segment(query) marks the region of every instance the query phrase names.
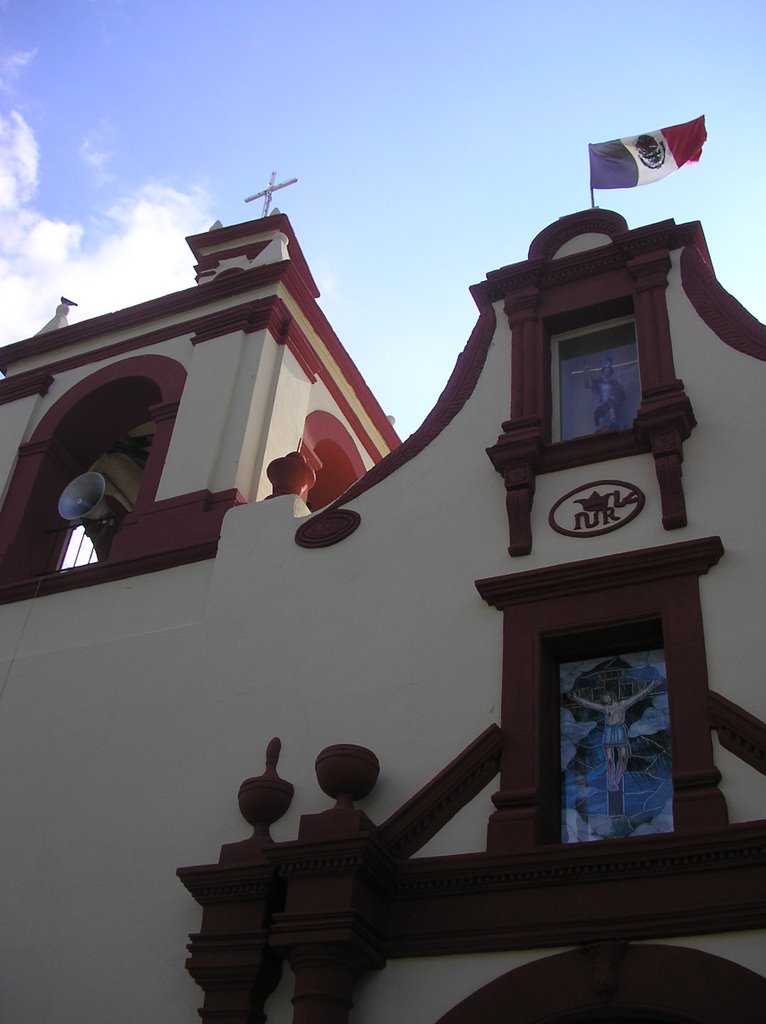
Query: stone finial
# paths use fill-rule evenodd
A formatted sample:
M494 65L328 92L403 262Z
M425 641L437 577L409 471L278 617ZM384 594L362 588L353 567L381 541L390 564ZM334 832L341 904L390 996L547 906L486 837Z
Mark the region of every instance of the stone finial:
M296 495L305 501L309 491L316 481L316 473L311 468L303 454L298 451L294 451L281 458L274 459L267 467L267 476L273 487L272 497L288 495Z
M285 814L289 807L294 793L294 786L278 776L276 768L281 746L280 738L275 737L268 744L266 755L265 771L261 776L249 778L243 781L239 789L238 800L240 811L245 819L253 828L253 839L259 840L261 845L272 841L268 827Z
M60 303L56 308L55 316L49 321L38 331L36 336L45 333L64 327L68 326L68 314L70 307L78 305L73 301L68 299L61 295Z
M350 744L340 744L327 747L320 752L316 759L315 770L320 787L327 795L336 800L335 808L354 810L354 800L364 799L371 791L377 780L380 768L377 756L370 749Z

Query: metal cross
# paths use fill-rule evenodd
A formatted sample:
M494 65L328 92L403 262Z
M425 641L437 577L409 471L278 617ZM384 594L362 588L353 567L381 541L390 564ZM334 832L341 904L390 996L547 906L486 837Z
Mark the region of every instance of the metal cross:
M262 213L262 217L266 217L270 207L273 192L298 182L296 177L285 181L279 184L274 184L276 177L276 171L274 171L270 178L268 188L244 199L246 203L264 197L264 204Z

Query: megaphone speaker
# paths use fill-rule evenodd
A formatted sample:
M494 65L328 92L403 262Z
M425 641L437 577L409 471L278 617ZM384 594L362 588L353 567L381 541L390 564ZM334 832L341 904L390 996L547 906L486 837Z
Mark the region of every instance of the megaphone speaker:
M114 518L114 514L105 496L107 481L101 473L87 472L75 478L63 491L58 502L58 512L62 518L69 521L80 520L96 521L101 519Z

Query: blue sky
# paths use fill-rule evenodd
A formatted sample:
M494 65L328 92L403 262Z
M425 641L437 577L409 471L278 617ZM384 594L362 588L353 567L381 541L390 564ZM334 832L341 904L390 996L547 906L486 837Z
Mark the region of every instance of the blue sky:
M288 214L322 292L321 304L343 342L404 437L418 426L440 393L476 318L467 287L497 267L524 259L533 236L554 219L589 206L587 145L706 116L709 137L700 164L644 188L596 193L597 204L620 212L632 227L667 218L702 221L719 280L759 319L766 320L762 243L766 222L762 169L766 166L765 9L757 2L645 2L641 5L552 2L421 0L374 2L280 0L0 0L0 346L32 334L49 319L62 292L79 303L70 323L193 284L193 259L182 238L219 220L228 225L260 215L261 203L243 204L244 197L264 188L272 171L299 183L275 195L275 205Z

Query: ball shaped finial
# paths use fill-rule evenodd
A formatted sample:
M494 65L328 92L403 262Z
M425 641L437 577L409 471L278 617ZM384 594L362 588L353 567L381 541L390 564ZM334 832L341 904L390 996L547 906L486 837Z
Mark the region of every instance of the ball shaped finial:
M350 744L338 744L322 749L316 760L315 769L320 788L329 796L336 800L336 807L353 808L353 802L367 796L373 788L377 780L380 768L378 760L374 752L364 747Z

